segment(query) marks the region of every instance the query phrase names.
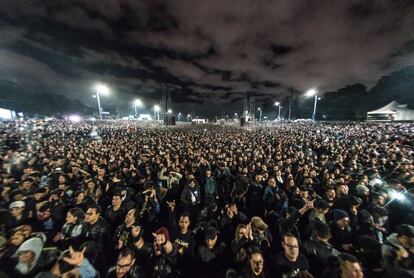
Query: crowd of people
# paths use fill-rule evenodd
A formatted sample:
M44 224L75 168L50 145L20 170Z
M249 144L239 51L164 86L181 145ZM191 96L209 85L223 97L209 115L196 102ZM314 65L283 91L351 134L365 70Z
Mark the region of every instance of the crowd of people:
M414 125L410 123L286 123L267 127L191 126L176 127L144 126L128 121L85 121L76 123L62 120L42 121L27 121L1 122L0 187L0 277L224 277L414 277L414 207L413 196L414 174Z

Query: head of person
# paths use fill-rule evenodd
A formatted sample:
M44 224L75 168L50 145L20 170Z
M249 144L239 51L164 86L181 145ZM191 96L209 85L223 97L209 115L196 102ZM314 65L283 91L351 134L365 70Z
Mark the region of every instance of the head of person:
M287 233L282 236L282 246L284 250L284 254L287 259L292 262L296 261L299 255L299 242L296 236L291 233Z
M90 206L89 207L85 213L85 217L84 221L89 224L93 225L94 224L97 222L102 212L102 210L100 206L95 204Z
M105 176L106 170L104 166L103 165L99 167L98 170L98 176L102 177Z
M336 196L336 193L334 188L331 187L327 189L325 194L327 199L330 201L334 200Z
M24 234L23 233L20 229L16 229L12 231L10 236L9 239L9 244L15 247L17 247L21 245L24 242L25 238Z
M317 240L325 242L328 242L331 238L331 234L330 227L326 224L319 221L316 221L314 227L314 232Z
M307 199L309 195L309 191L307 186L306 185L302 185L300 186L299 187L299 194L302 199Z
M403 247L407 249L409 249L414 241L414 226L413 226L406 224L401 224L403 225L399 225L396 230L398 240Z
M80 204L84 202L85 198L85 196L86 196L84 191L76 191L74 194L75 200L77 204Z
M112 205L113 207L117 207L121 206L122 202L122 195L119 193L115 194L114 194L112 198Z
M87 189L90 190L95 190L96 188L96 184L92 179L88 181L87 182Z
M260 275L263 273L264 269L264 259L262 254L260 250L256 248L253 249L255 250L249 250L250 252L249 251L248 261L251 272L256 276Z
M235 234L235 239L237 243L242 237L246 236L247 232L247 226L244 224L240 224L236 227Z
M18 262L15 268L19 273L23 274L27 274L31 272L35 267L41 254L43 247L43 241L37 237L33 237L23 242L17 250L15 254L18 258Z
M347 185L345 184L339 184L337 187L336 194L337 196L341 196L348 195L348 191L349 189Z
M190 179L188 182L188 186L191 188L194 188L196 185L196 183L194 179Z
M273 177L269 177L268 181L268 185L272 187L276 187L277 183L276 185L276 179Z
M179 220L179 224L178 222L179 227L182 232L187 232L190 225L190 215L187 213L185 212L181 214Z
M25 207L25 202L21 201L16 201L12 203L11 203L9 207L9 211L11 216L15 218L21 217L23 214Z
M206 245L209 249L213 249L217 242L218 236L218 232L215 227L207 227L205 231L205 235L204 237Z
M342 253L338 258L339 261L341 276L339 277L344 278L363 278L364 276L362 269L362 268L356 257L350 254L346 253Z
M23 180L19 187L19 189L20 189L24 192L28 192L32 189L33 185L33 180L28 178L28 179Z
M128 275L133 267L135 263L135 251L132 249L128 248L124 248L120 250L117 260L115 270L116 274L115 272L117 278L122 278Z
M58 180L58 184L65 184L66 182L66 177L63 175L59 175Z
M83 220L84 216L84 212L79 208L72 208L67 212L66 219L66 223L69 224L78 224Z
M46 203L42 205L37 212L37 219L41 221L45 221L51 218L51 216L52 216L50 207L49 203Z
M136 220L136 209L130 209L126 215L125 218L125 224L130 225L134 224Z
M325 214L328 213L329 209L329 204L325 201L321 199L319 199L314 202L314 207L317 212Z
M334 209L332 212L332 216L334 221L336 224L340 229L345 229L348 225L349 227L350 220L349 215L346 211L338 209Z

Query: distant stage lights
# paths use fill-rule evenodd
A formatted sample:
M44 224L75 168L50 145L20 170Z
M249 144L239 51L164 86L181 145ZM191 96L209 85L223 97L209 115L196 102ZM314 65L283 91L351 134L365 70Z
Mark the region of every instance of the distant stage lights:
M83 119L78 115L72 115L68 117L69 121L74 122L79 122Z

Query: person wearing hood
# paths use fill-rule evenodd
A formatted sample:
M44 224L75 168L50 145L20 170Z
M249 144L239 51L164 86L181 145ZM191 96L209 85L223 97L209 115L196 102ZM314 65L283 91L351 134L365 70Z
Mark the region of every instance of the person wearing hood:
M14 268L15 272L12 277L32 277L43 269L51 265L58 253L52 252L42 252L43 250L44 243L41 238L37 237L33 237L25 241L17 250L14 256L18 258L18 262Z
M414 226L403 224L397 227L396 233L391 234L383 245L381 250L385 268L390 275L394 273L403 263L410 255L409 253L413 248L412 243L410 243L414 241Z

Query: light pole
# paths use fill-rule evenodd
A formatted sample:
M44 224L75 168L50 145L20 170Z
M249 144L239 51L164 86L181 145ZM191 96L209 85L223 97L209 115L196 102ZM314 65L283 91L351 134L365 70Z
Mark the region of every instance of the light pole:
M158 122L159 120L159 116L160 106L158 105L154 105L153 110L154 108L154 115L155 113L154 117L155 115Z
M99 116L100 120L102 120L102 110L100 102L100 94L104 94L105 95L109 93L109 90L107 86L103 84L97 84L95 87L97 102L98 106Z
M281 107L280 103L278 100L276 103L275 101L275 106L278 106L278 118L277 116L278 121L280 121Z
M137 112L137 108L142 106L143 103L142 103L141 99L136 99L133 104L134 106L135 117L136 119L138 114Z
M177 117L178 119L178 121L180 121L182 113L181 115L181 112L179 112Z
M261 122L262 116L262 110L259 106L258 110L259 112L259 122Z
M312 117L312 121L315 122L316 116L317 100L318 102L317 90L315 89L311 89L306 92L306 96L310 97L314 96L314 107Z
M191 117L191 115L189 114L187 114L187 122L189 122Z

